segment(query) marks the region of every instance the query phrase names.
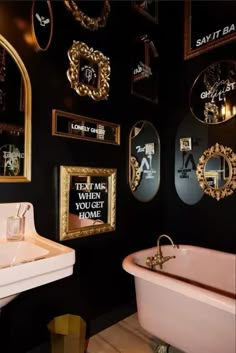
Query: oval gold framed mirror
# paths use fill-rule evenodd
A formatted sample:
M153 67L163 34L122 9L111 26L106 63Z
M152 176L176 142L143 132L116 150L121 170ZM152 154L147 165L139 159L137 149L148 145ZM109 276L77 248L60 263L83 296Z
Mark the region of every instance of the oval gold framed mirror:
M146 202L150 201L154 198L158 191L160 183L160 142L157 130L151 122L144 120L139 120L131 129L129 139L129 184L132 193L136 199L142 202Z
M224 146L217 143L214 145L207 149L200 158L198 163L196 172L200 187L204 190L204 192L210 196L219 200L225 197L232 195L234 190L236 189L236 155L230 147Z
M4 37L0 35L0 182L29 182L31 179L31 86L29 77L26 69L19 55L13 47Z

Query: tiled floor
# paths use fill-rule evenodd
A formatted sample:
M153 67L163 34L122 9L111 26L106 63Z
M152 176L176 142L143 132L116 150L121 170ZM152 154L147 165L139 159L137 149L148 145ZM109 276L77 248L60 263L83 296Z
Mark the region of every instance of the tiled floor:
M90 338L88 348L88 353L181 353L180 351L172 347L167 348L160 348L159 344L162 342L157 339L153 337L149 334L139 325L136 313L132 315L112 326L102 331L94 336Z

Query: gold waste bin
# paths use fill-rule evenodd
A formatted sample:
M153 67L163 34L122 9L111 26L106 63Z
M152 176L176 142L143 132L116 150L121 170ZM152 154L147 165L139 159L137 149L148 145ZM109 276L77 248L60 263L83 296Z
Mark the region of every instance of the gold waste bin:
M81 317L76 315L68 314L56 317L48 324L48 328L51 333L51 353L86 353L87 344L85 336L86 336L86 323Z

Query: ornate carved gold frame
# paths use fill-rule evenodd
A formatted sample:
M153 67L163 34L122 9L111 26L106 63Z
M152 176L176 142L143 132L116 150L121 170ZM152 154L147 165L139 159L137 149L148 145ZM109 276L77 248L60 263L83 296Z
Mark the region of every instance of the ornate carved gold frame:
M80 10L75 1L71 0L64 0L64 3L66 6L72 13L75 19L75 20L79 21L84 28L91 30L98 30L100 27L104 27L106 25L108 16L110 11L110 7L109 0L104 0L104 5L100 15L97 17L90 17Z
M225 197L232 195L234 190L236 189L236 155L230 147L224 146L217 143L214 145L207 149L200 158L198 163L196 172L200 187L204 190L204 192L210 196L219 200ZM228 179L222 188L215 188L210 186L207 182L207 177L209 177L209 173L206 176L205 169L206 164L210 158L217 156L221 156L225 159L228 164L229 168L229 175Z
M60 240L70 239L98 234L106 232L114 231L116 226L116 169L67 166L61 166L60 169ZM95 185L94 181L96 177L106 179L107 187L106 191L107 195L107 202L105 205L105 209L107 209L106 223L99 219L85 218L81 218L77 215L73 215L72 221L74 226L71 226L70 220L71 215L69 211L70 199L71 183L72 177L80 178L84 189L83 190L88 196L92 189L91 184ZM96 197L92 197L82 198L82 201L96 201ZM77 216L77 223L73 222ZM78 197L79 203L80 203L81 198ZM76 223L78 226L74 227Z
M69 49L68 54L70 65L69 69L67 71L67 76L72 88L81 96L89 96L95 100L102 100L107 99L109 92L109 86L108 82L110 78L110 63L109 58L105 56L99 51L88 47L86 43L81 42L77 41L73 41L73 46ZM97 87L81 82L80 76L81 64L81 59L87 60L97 67L98 70Z

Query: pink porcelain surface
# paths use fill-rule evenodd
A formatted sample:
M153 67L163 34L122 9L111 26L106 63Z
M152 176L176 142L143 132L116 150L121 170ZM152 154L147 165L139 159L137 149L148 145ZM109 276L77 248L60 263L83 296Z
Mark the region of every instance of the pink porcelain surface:
M136 295L139 321L142 327L155 336L186 353L236 353L236 255L214 250L186 245L180 245L179 248L174 248L170 245L163 245L162 250L163 256L177 256L163 264L162 271L157 265L155 271L150 270L145 264L146 258L156 253L156 247L147 249L131 254L124 259L123 266L124 270L133 275L135 280Z

